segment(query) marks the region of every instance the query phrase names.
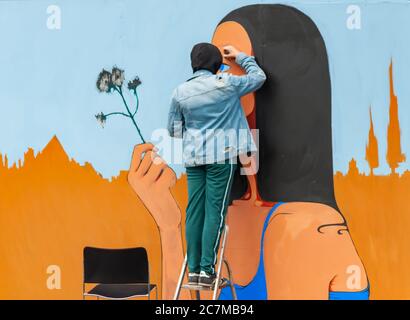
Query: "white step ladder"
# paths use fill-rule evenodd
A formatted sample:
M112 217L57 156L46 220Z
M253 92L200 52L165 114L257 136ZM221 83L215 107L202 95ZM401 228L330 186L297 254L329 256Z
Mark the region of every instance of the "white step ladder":
M188 260L186 255L182 268L176 291L175 293L174 300L179 300L181 290L188 290L192 292L195 292L196 300L201 300L200 293L202 291L213 291L213 300L215 301L219 298L218 293L223 289L229 286L231 288L232 296L234 300L238 300L231 270L229 263L226 260L224 255L226 246L227 239L229 232L229 227L225 226L223 239L222 246L220 251L219 266L218 266L216 283L214 287L209 287L186 285L183 284L187 272ZM228 281L221 281L222 268L225 263L228 275Z

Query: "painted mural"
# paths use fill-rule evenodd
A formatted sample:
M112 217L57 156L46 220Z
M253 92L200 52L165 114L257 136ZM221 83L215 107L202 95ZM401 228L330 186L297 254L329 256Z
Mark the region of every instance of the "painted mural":
M0 79L0 215L0 299L83 299L83 251L85 247L116 249L146 247L150 264L151 282L159 286L160 299L173 298L185 252L184 225L187 202L187 179L180 161L160 148L170 143L173 151L181 147L179 141L163 136L172 90L190 77L189 53L194 43L208 41L221 48L229 44L256 58L268 76L267 84L260 90L243 98L242 104L251 128L259 131L259 169L256 175L235 177L228 217L231 231L227 247L227 258L231 265L239 298L249 300L283 300L392 299L410 299L410 279L406 272L410 265L410 207L406 201L410 194L409 152L410 148L410 95L406 87L410 66L410 46L403 41L405 25L410 26L410 5L405 1L376 1L366 4L338 1L332 4L315 1L272 2L260 1L215 1L214 10L199 1L176 0L165 3L158 1L90 1L86 4L62 0L50 5L46 0L30 2L8 1L0 3L0 37L10 50L0 52L0 62L9 76ZM239 75L245 72L227 60L228 72ZM232 300L229 290L222 290L220 299ZM160 154L163 161L153 162L151 154ZM184 293L181 298L190 299L190 294ZM106 21L104 29L97 21Z

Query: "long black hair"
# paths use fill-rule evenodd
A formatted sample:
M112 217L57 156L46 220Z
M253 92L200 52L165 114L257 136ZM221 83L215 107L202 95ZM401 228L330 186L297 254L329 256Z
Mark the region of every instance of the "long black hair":
M327 51L324 41L314 22L307 16L295 8L282 5L261 4L243 7L228 14L220 23L233 21L242 25L250 37L256 59L268 76L267 82L256 94L256 125L260 132L259 142L260 168L258 175L258 187L263 200L277 202L310 202L326 204L338 210L334 192L332 142L331 84ZM232 191L231 200L240 199L247 192L247 179L237 173Z

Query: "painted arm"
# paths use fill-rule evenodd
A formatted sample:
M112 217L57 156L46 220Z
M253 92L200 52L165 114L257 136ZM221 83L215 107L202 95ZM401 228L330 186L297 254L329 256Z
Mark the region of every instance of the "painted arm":
M173 299L179 276L180 270L184 261L184 256L181 229L181 211L172 195L170 189L176 184L176 176L173 170L160 158L155 153L153 145L149 144L141 145L135 147L132 158L128 177L128 181L130 185L147 208L157 224L160 232L162 253L162 300L169 300ZM190 299L189 295L183 292L180 297L183 299Z
M367 288L368 284L365 270L346 227L342 226L344 222L340 214L333 209L324 205L311 203L290 203L281 206L269 226L265 238L264 254L265 258L265 269L268 293L268 299L273 300L329 300L329 291L336 292L358 292ZM327 225L329 226L319 231L319 227Z

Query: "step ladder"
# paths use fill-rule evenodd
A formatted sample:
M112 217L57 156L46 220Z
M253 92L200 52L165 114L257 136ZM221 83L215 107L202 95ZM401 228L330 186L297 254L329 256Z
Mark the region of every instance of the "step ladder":
M229 227L225 226L223 238L222 245L220 252L219 263L217 270L217 276L216 283L214 287L204 287L200 286L184 285L183 283L186 276L188 264L188 259L186 255L182 268L174 298L174 300L179 300L181 290L187 290L195 293L196 300L201 300L200 292L205 291L213 291L213 300L215 301L219 298L218 293L223 289L229 286L231 290L233 299L238 301L235 286L230 266L225 257L225 251L227 239L229 232ZM223 280L221 274L223 265L225 265L227 270L228 276L227 282Z

